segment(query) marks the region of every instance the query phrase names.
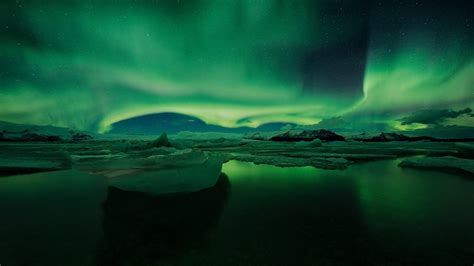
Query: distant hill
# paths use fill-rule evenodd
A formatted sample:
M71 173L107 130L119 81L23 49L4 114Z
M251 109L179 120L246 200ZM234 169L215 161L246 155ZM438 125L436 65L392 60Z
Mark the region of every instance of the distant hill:
M70 140L89 140L95 138L96 134L89 132L73 130L68 128L52 126L49 125L45 126L35 125L19 124L2 121L0 121L0 141L47 141Z
M285 123L267 123L256 128L246 127L229 128L217 125L209 124L195 117L176 113L160 113L156 114L152 114L126 119L112 124L112 130L108 133L117 134L129 134L152 135L156 135L165 132L172 134L183 131L198 132L210 132L233 133L245 134L246 133L258 131L277 131L289 124L293 126L297 124Z

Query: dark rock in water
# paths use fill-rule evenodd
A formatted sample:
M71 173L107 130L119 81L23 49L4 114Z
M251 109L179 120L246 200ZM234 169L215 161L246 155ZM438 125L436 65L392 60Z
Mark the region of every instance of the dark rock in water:
M58 136L50 135L42 135L35 133L25 133L17 140L24 141L58 141L62 139Z
M171 147L171 145L167 137L167 134L165 133L163 133L159 138L155 140L152 144L153 147Z
M94 138L91 136L86 134L80 133L76 133L72 135L71 138L74 141L80 141L91 140Z
M322 141L345 141L345 138L331 131L322 129L318 130L304 131L298 135L304 139L302 140L307 139L308 141L318 139Z
M380 135L376 136L367 136L364 134L362 134L353 138L353 140L357 141L370 142L381 142L400 141L436 141L436 139L432 137L424 136L410 137L402 134L396 133L386 133L382 132Z
M293 133L289 131L279 135L273 137L269 140L276 141L312 141L316 139L318 139L322 141L345 141L345 138L333 132L328 130L321 129L319 130L305 130L299 133Z
M228 178L225 174L221 175L213 187L190 193L175 193L157 196L140 192L131 192L109 187L107 199L103 204L103 237L99 244L97 258L97 265L174 265L182 256L207 247L211 239L211 234L218 224L230 191L230 184Z
M41 141L46 142L61 141L61 136L51 135L40 134L33 132L29 130L24 130L20 132L14 132L2 131L0 134L0 141Z
M378 142L397 141L406 141L410 140L410 137L401 134L395 133L383 133L383 131L380 135L369 138L369 141Z
M378 137L379 140L382 141L405 141L410 140L410 137L401 134L395 133L381 133ZM376 139L378 138L376 137L375 137Z
M375 136L371 136L364 133L356 136L352 137L352 140L356 141L367 142L379 142L402 141L408 141L410 142L419 141L446 142L473 142L474 138L445 138L441 139L428 136L408 136L398 133L385 133L383 132L379 135Z

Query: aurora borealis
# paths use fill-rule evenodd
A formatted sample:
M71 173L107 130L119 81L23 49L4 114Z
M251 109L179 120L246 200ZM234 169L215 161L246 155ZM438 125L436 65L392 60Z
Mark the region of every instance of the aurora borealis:
M18 123L45 124L95 131L107 131L111 124L129 118L156 113L173 112L196 117L208 123L227 127L254 126L272 122L284 122L310 125L336 117L367 123L382 123L402 129L417 125L403 125L400 119L420 110L460 110L474 107L474 6L471 1L290 1L272 0L212 1L208 0L122 1L48 1L3 1L0 5L0 120ZM443 122L470 126L474 125L472 115L465 114Z

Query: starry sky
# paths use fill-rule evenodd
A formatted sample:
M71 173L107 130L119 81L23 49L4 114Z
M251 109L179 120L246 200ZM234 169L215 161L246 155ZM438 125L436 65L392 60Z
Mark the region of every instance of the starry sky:
M253 127L275 122L308 125L338 121L380 126L380 122L389 128L402 130L434 126L430 121L415 118L423 112L446 117L432 118L436 125L474 126L472 111L474 104L474 1L397 1L297 0L229 0L79 1L72 0L14 1L0 2L0 119L8 122L61 126L107 133L113 123L132 118L157 113L176 113L194 117L210 124L226 127Z

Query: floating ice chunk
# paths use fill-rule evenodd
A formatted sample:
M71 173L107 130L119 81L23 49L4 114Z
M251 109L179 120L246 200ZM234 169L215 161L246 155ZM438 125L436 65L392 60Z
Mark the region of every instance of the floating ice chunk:
M420 168L436 170L453 170L468 174L474 177L474 160L466 159L459 158L450 156L446 156L442 157L427 157L406 159L399 164L400 167Z
M116 176L109 176L108 181L109 185L123 190L145 192L155 194L161 194L181 192L192 192L212 187L215 185L221 173L222 161L217 159L208 158L205 162L181 167L156 170L148 170L134 172L130 169L122 175Z
M169 141L166 133L163 133L159 138L155 140L152 144L153 147L170 147L171 145Z
M62 170L71 168L71 162L70 158L66 155L61 153L53 152L48 154L42 153L33 153L18 153L0 154L0 175L5 176L28 173Z
M314 147L322 147L322 143L321 140L317 139L315 139L309 142L305 141L300 141L296 143L295 142L295 147L309 147L307 148Z

